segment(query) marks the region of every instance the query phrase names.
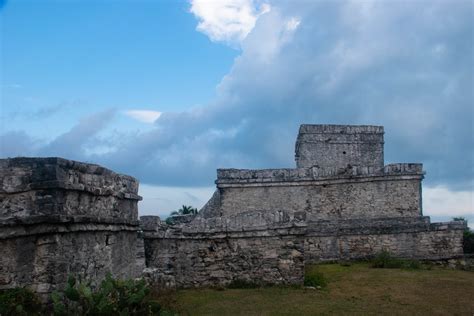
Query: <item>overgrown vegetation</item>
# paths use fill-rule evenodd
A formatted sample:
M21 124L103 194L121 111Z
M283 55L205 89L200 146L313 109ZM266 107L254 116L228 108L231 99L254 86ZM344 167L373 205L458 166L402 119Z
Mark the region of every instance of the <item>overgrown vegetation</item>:
M150 300L148 295L150 290L146 285L144 280L121 280L113 279L109 273L97 288L94 290L88 282L79 282L73 277L69 277L66 288L63 292L54 292L51 297L53 302L53 309L54 315L159 315L160 306L156 301Z
M0 291L0 315L41 315L42 310L42 306L36 294L29 290L25 288L14 288Z
M415 260L397 258L393 256L387 251L382 251L373 258L370 262L371 268L387 268L391 269L395 268L408 269L420 269L424 267L419 261Z
M474 232L471 230L468 229L464 231L463 236L463 245L464 253L470 254L474 254Z
M304 282L304 286L309 287L313 287L319 289L321 289L326 288L327 284L327 280L321 272L318 271L314 272L305 274Z
M463 217L453 217L454 222L455 221L465 221L467 226L466 228L463 233L463 247L464 253L470 254L474 254L474 233L467 225L468 221Z
M109 273L98 287L93 288L89 282L82 282L71 276L68 279L66 287L63 291L56 291L51 294L50 300L52 304L48 306L42 305L38 298L34 293L27 289L21 288L17 288L0 292L0 315L39 315L48 314L60 316L65 315L105 315L172 315L165 311L160 314L161 306L150 294L150 290L143 280L119 280L112 278Z
M169 225L172 225L173 223L172 218L173 216L186 215L194 215L198 214L198 209L191 206L182 205L182 206L179 210L171 212L169 217L167 218L165 222Z

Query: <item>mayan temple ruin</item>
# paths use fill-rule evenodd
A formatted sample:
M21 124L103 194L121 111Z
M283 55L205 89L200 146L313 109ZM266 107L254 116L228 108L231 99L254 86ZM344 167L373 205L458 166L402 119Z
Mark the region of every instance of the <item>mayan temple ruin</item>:
M305 264L321 262L367 258L385 250L398 257L431 260L451 259L462 256L462 237L466 222L430 223L430 217L423 216L421 191L424 172L420 163L401 163L384 165L384 129L380 126L320 125L301 125L297 138L295 152L296 168L251 170L243 169L217 169L216 192L197 215L175 216L169 224L155 216L142 216L138 221L138 181L131 177L117 174L100 166L56 158L12 158L0 160L1 179L0 198L0 289L26 285L39 293L48 293L63 286L69 274L76 274L93 279L101 279L108 271L117 277L145 277L156 285L166 287L192 287L222 285L238 280L269 284L302 284Z

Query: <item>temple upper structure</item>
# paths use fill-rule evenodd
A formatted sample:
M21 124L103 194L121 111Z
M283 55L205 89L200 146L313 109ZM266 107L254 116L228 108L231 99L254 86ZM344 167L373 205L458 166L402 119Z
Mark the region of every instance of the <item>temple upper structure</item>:
M295 152L296 164L298 168L307 168L315 166L323 168L345 168L349 166L364 166L378 168L384 167L384 130L383 126L370 126L332 125L309 125L305 124L300 127L297 139Z
M424 176L422 164L416 163L397 163L384 166L384 130L382 126L324 125L304 125L300 127L296 142L296 168L249 170L251 169L217 169L217 192L203 210L202 215L206 217L221 216L232 216L236 214L251 211L283 211L289 213L304 212L307 220L339 220L353 218L414 217L422 215L421 192L421 182Z

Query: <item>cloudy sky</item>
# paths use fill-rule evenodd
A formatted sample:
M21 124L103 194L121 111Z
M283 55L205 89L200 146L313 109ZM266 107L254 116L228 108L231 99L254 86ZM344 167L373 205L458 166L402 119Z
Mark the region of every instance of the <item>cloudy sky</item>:
M386 162L422 162L427 173L424 183L424 212L437 221L463 215L474 222L473 194L474 188L473 86L474 52L474 4L471 0L413 1L314 1L206 0L174 1L158 0L134 1L92 0L88 1L60 0L52 1L0 0L1 50L0 156L57 156L99 164L140 179L144 200L140 204L140 213L165 215L183 204L201 207L214 191L215 169L221 167L251 168L294 167L294 144L299 124L305 123L364 124L385 125Z

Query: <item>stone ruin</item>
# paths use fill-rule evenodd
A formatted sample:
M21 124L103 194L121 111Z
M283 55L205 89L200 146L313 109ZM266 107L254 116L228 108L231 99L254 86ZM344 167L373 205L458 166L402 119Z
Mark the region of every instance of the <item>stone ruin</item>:
M46 294L65 284L69 273L96 280L103 279L108 271L117 277L127 278L140 276L144 267L143 240L136 237L139 227L137 202L141 199L138 195L138 181L131 177L117 174L100 166L72 161L59 158L13 158L0 160L1 185L0 190L0 289L22 286L28 286L39 294Z
M302 125L297 138L295 155L297 168L252 170L242 169L217 169L216 192L197 215L172 217L172 224L168 224L156 216L143 216L137 221L138 181L131 177L117 174L100 166L55 158L16 158L0 160L0 289L26 285L39 293L45 294L63 286L69 273L99 281L108 271L120 278L145 277L158 287L189 287L226 285L234 281L244 281L265 284L303 284L305 264L318 262L367 258L385 250L399 257L430 260L450 259L463 256L462 237L466 222L430 223L430 219L422 214L421 184L424 174L421 164L403 163L383 165L384 132L381 126Z

